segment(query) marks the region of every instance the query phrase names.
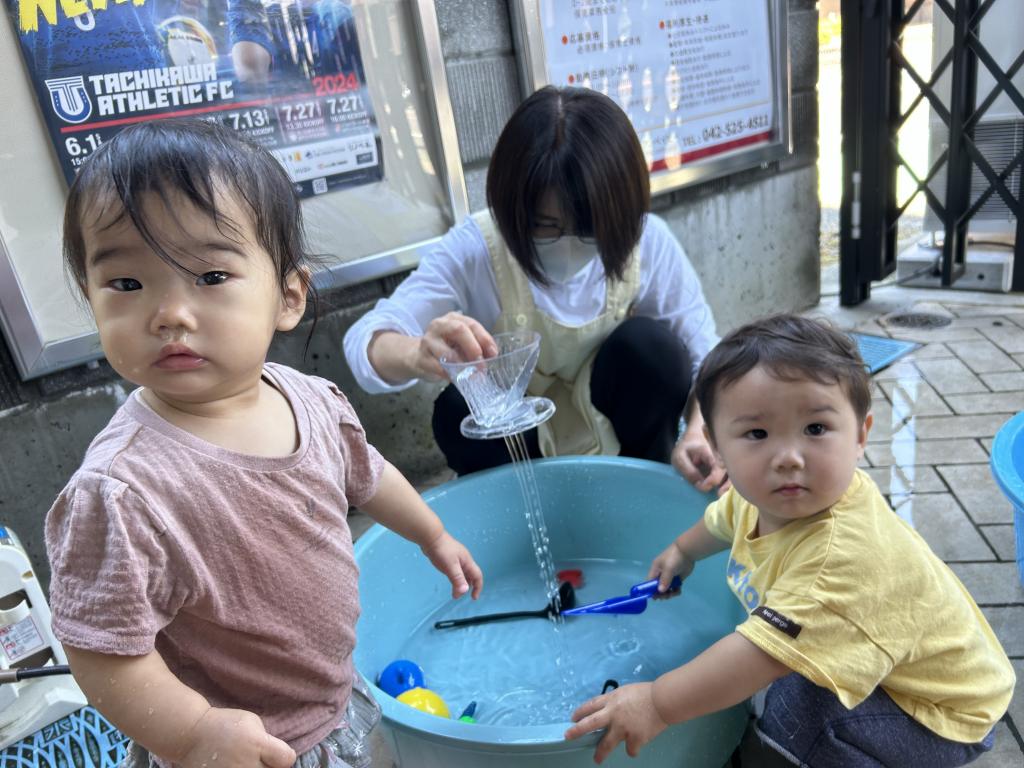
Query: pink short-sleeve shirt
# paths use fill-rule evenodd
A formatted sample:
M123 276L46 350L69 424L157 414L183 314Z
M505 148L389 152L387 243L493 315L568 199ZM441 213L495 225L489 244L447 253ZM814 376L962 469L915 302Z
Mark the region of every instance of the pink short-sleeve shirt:
M352 685L352 654L359 611L356 567L346 511L373 498L385 462L368 441L346 397L332 383L268 362L264 373L289 400L298 425L299 449L285 457L257 457L219 448L164 421L133 393L91 445L82 464L50 510L46 523L46 543L52 569L50 600L55 635L71 647L114 655L142 655L156 649L180 680L206 697L214 706L246 709L260 715L266 728L301 753L319 742L342 718Z

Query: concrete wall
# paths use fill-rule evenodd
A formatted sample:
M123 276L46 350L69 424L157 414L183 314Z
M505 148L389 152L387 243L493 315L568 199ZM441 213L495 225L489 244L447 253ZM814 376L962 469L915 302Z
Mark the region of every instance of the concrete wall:
M817 12L814 0L789 0L790 62L793 88L794 154L785 160L656 198L653 209L669 223L696 267L722 332L763 313L815 305L819 297L817 171ZM21 536L44 582L49 581L41 530L46 511L79 462L92 437L103 426L130 389L104 364L78 368L27 383L19 382L11 357L0 339L0 524L10 525ZM483 184L488 156L501 128L519 101L520 91L509 18L509 0L437 0L437 10L467 184L474 209L483 206ZM430 405L440 387L423 385L396 396L367 396L356 387L340 352L340 339L348 327L380 297L392 291L396 283L393 278L338 290L325 297L325 312L305 360L302 355L306 326L276 341L270 357L336 381L349 394L372 442L415 482L443 470L443 461L430 436Z

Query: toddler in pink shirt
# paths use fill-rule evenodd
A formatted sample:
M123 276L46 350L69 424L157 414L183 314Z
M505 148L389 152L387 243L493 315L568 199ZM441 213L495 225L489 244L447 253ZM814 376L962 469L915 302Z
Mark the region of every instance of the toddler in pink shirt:
M139 385L96 439L46 518L46 541L52 568L50 599L55 633L64 644L76 679L93 704L134 742L128 764L236 767L369 766L368 734L380 712L351 663L358 609L357 572L346 511L354 505L416 544L452 585L453 597L482 589L481 569L404 478L369 443L346 397L331 383L265 360L273 334L294 328L303 316L310 284L298 202L287 175L267 151L210 122L165 120L131 126L101 148L82 168L68 194L64 229L66 263L92 309L107 360L122 377Z

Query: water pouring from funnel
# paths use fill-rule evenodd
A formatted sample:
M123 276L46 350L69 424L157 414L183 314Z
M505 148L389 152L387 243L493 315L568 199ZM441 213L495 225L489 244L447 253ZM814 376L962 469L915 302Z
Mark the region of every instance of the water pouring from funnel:
M526 518L542 580L549 599L559 602L558 587L540 500L522 433L540 425L553 415L556 406L549 398L525 396L540 354L541 335L529 329L495 334L493 340L497 348L495 356L470 361L454 360L442 357L439 362L468 405L470 413L460 424L462 435L472 439L503 438L511 458L524 500Z
M539 358L541 337L537 331L519 330L493 335L498 352L492 357L468 361L441 358L439 362L468 405L471 414L461 421L460 430L465 437L473 439L503 438L508 449L524 501L525 516L541 578L549 603L538 615L550 617L557 625L561 620L562 609L575 603L570 584L568 594L559 589L540 497L523 434L547 421L555 412L555 404L546 397L525 396ZM570 658L564 639L560 636L560 651L555 663L562 675L562 699L567 701L570 693L575 687L575 673L570 663L562 663Z

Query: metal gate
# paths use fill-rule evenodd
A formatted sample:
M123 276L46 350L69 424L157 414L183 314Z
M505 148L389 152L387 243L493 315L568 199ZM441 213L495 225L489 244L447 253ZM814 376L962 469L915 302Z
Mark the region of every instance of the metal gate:
M1021 181L1024 158L1024 79L1018 75L1024 65L1024 4L1019 0L842 0L842 64L843 188L840 215L840 303L856 305L869 297L872 283L894 272L900 253L935 254L917 274L934 274L945 288L965 274L968 247L980 242L1014 255L1010 290L1024 292L1024 222Z

